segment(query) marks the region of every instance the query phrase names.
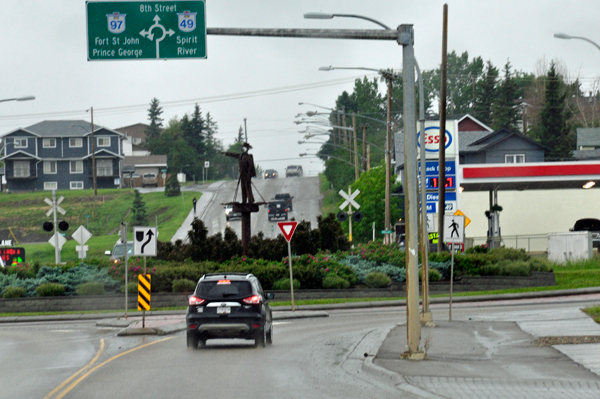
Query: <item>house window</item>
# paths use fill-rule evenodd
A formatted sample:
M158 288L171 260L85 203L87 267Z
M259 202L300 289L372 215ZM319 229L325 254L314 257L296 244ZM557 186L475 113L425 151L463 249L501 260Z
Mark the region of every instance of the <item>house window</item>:
M14 161L13 166L14 167L13 172L13 176L16 177L29 177L30 175L30 162L28 161Z
M70 161L70 173L73 174L79 174L83 173L83 161Z
M78 148L83 146L83 143L82 138L70 138L69 141L69 147L72 148Z
M82 181L71 181L70 184L70 189L73 190L81 190L84 188L83 183Z
M107 159L98 159L100 160L96 160L96 164L97 176L112 176L113 174L113 164L111 159L105 160Z
M56 161L45 161L44 160L43 165L44 174L56 174L57 172L57 165Z
M57 190L57 182L44 182L44 190Z
M97 147L110 147L110 137L97 137Z
M525 155L523 154L506 154L505 157L505 163L524 163L525 161Z
M141 138L133 138L132 140L133 144L141 144L142 140Z
M56 139L54 138L51 138L47 139L43 139L43 148L56 148Z
M14 148L27 148L28 145L27 140L28 142L27 138L15 138L14 141Z

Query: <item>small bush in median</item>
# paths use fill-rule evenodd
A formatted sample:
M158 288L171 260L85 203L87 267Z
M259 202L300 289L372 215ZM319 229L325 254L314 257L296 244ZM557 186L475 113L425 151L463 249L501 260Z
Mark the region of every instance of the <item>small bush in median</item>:
M26 293L25 289L21 287L14 287L10 286L5 289L3 296L4 299L13 298L18 298L25 297Z
M172 288L173 288L173 292L177 292L181 293L186 292L193 292L196 286L196 282L193 281L188 279L178 279L173 281Z
M104 295L105 293L104 285L102 283L94 282L87 282L89 283L85 283L78 286L76 291L78 295L82 296L87 295Z
M372 272L367 275L365 281L366 286L370 288L385 288L391 285L392 281L389 276L384 273L378 272Z
M61 296L65 293L65 286L61 284L57 283L43 283L38 286L35 291L38 297Z
M324 289L336 289L349 288L350 284L347 280L341 277L334 273L330 273L325 276L322 283Z
M276 290L289 290L290 288L290 280L289 278L285 278L283 279L277 280L273 285L273 289ZM294 278L293 283L294 289L296 290L300 289L300 281Z
M136 282L129 282L127 285L128 295L131 294L137 294L138 292L138 283ZM125 294L125 285L122 285L120 289L120 293Z

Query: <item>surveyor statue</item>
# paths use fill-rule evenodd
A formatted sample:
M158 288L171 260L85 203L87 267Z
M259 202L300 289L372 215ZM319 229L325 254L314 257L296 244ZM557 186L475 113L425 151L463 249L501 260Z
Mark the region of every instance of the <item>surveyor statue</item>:
M237 158L239 162L239 173L238 188L241 184L242 196L242 204L254 204L254 197L252 191L252 178L256 176L256 172L252 155L248 153L248 150L252 148L248 143L243 143L242 148L242 153L223 152L223 154L227 156Z

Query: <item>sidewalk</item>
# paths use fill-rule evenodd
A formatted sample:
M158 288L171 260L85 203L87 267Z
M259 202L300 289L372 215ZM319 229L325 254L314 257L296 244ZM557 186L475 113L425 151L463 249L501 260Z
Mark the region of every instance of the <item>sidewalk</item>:
M185 242L187 242L187 234L191 229L191 225L195 217L201 218L208 205L209 205L214 195L213 193L209 192L202 192L202 194L197 202L196 207L196 213L192 206L190 212L180 227L176 232L171 239L171 242L174 243L178 240Z

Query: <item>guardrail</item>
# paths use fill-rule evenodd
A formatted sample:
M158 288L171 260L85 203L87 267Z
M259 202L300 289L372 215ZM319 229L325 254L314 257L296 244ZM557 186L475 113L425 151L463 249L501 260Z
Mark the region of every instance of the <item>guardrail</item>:
M534 252L548 252L548 238L547 234L537 234L535 235L523 235L501 236L501 246L509 248L522 249L529 253ZM488 241L488 237L466 237L465 248L481 245L485 245Z

